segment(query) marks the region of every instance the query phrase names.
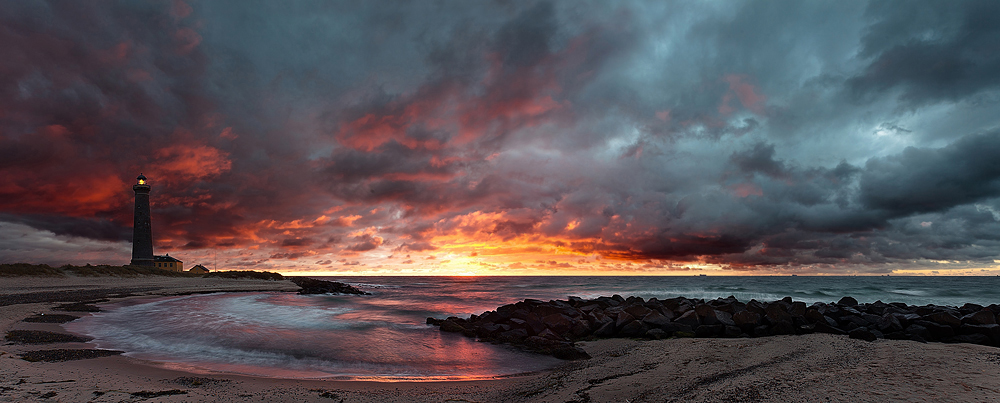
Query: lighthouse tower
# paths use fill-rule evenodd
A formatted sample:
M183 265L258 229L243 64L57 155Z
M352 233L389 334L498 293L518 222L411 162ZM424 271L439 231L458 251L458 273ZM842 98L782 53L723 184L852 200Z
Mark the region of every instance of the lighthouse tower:
M155 266L154 262L152 240L150 210L149 196L150 186L146 183L147 179L141 172L137 179L137 184L132 187L135 193L133 244L131 265L144 266Z

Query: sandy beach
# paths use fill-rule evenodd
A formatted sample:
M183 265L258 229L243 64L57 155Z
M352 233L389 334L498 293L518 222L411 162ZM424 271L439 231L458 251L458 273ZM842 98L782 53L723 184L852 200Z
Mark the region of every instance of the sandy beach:
M566 363L549 371L491 380L436 382L379 382L274 379L222 374L195 374L124 356L115 356L58 362L31 362L20 359L20 354L38 350L94 348L86 342L33 344L6 341L0 349L0 401L105 402L136 401L181 402L272 402L276 401L359 402L665 402L845 402L942 401L987 402L1000 400L1000 349L980 345L927 343L887 340L869 342L826 334L745 339L683 339L651 340L613 339L579 343L594 358ZM96 277L0 278L0 328L5 334L12 330L36 330L66 333L59 323L28 323L22 320L40 314L87 314L52 310L65 303L99 299L120 300L217 291L294 291L298 287L287 281L144 277L136 278Z

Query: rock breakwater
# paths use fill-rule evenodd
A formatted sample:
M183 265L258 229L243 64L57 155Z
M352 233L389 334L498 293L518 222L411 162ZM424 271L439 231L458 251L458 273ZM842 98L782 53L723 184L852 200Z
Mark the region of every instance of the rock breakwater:
M323 280L319 280L306 277L285 277L289 280L301 288L297 294L342 294L365 295L370 295L370 293L362 291L352 286L343 283Z
M615 296L587 300L575 297L564 300L544 301L529 299L466 318L451 317L444 319L428 318L426 323L440 327L441 331L458 333L484 341L509 344L564 359L584 359L590 357L574 342L602 338L638 338L659 339L673 337L759 337L816 333L838 334L869 341L880 339L909 340L921 342L969 343L1000 347L999 305L966 304L960 307L928 305L912 306L901 303L861 303L850 297L845 297L834 303L814 303L810 305L787 297L773 302L748 301L742 302L733 297L705 300L680 297L662 300Z

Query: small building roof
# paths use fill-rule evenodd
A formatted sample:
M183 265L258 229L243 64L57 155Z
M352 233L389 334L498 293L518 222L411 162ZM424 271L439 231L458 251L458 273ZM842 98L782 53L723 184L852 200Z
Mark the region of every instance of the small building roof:
M180 260L172 257L168 255L164 255L162 256L158 255L154 255L154 262L183 262Z

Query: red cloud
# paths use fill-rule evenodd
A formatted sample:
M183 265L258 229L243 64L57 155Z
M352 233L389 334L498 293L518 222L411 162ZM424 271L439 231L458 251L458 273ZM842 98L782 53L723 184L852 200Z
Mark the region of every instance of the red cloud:
M729 102L735 94L743 107L759 115L765 115L766 97L759 93L758 89L753 85L744 81L749 78L744 75L739 75L731 74L723 77L723 81L727 82L729 86L729 92L724 95L722 102L719 107L719 114L726 115L732 113L733 109L729 106Z
M187 145L173 145L155 151L155 161L150 170L151 180L159 180L172 183L181 182L188 182L215 177L230 170L232 164L228 159L228 154L210 146L198 145L191 146Z

